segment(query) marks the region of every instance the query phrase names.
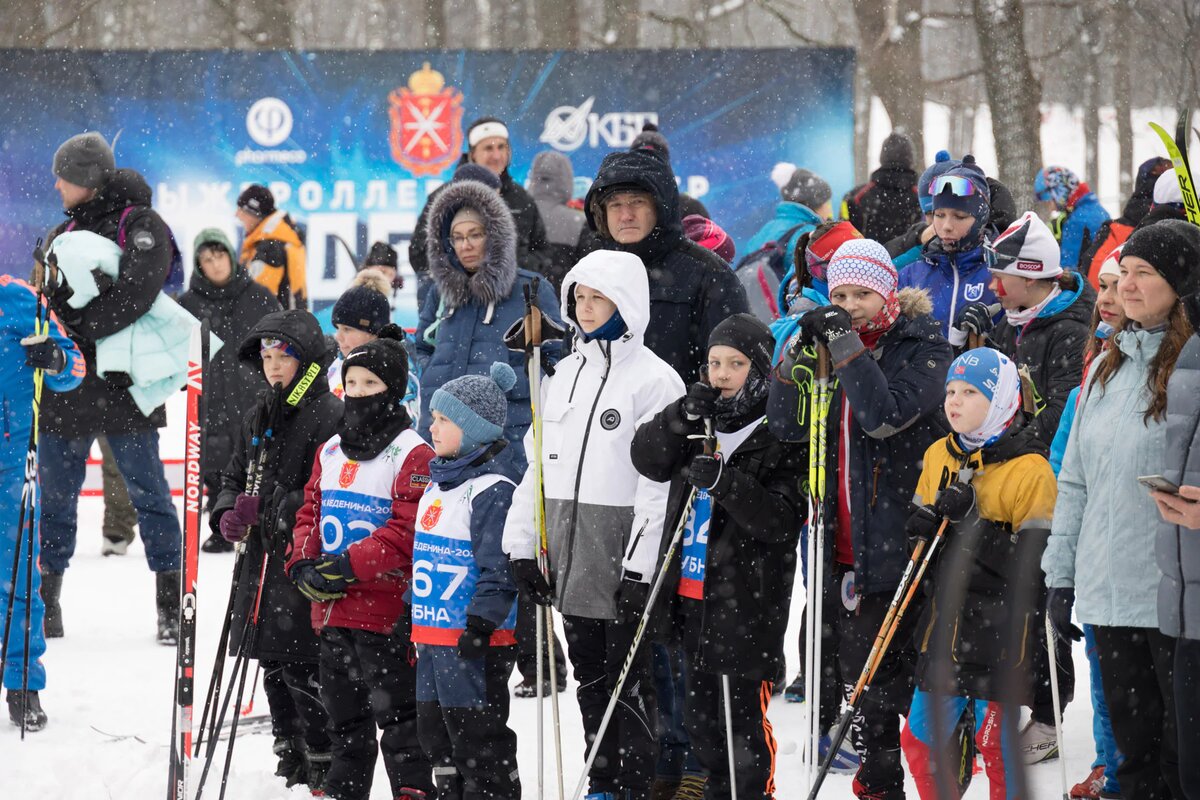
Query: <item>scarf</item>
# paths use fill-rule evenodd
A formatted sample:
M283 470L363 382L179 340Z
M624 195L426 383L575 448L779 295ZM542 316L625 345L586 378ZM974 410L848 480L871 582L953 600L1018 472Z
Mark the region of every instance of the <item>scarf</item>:
M348 457L358 461L367 461L375 458L405 429L411 426L411 418L399 399L393 396L391 390L364 397L351 397L347 395L343 399L344 407L343 416L336 431L341 437L341 447Z
M1020 408L1021 402L1020 379L1015 365L1006 359L1006 363L1000 368L997 383L990 400L990 408L980 427L970 432L956 434L959 446L965 452L973 451L989 445L998 440L1012 422Z
M1012 310L1006 309L1005 314L1010 325L1015 328L1022 327L1035 320L1047 306L1063 292L1060 286L1055 285L1047 296L1039 303L1028 308Z
M736 394L728 398L720 397L715 402L714 422L717 430L723 432L734 431L744 427L758 417L763 416L770 386L770 380L752 363L746 381Z

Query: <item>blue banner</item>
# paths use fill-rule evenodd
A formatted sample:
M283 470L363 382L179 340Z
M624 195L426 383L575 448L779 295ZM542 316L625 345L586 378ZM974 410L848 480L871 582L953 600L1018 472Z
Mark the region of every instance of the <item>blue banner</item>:
M656 122L670 143L671 160L682 189L701 200L736 241L745 241L768 219L779 194L769 177L778 160L810 168L829 180L836 198L853 184L853 52L848 49L743 50L531 51L248 52L224 51L111 52L0 50L0 104L10 122L0 135L0 271L27 276L33 242L63 218L50 167L54 150L70 135L94 129L115 141L117 164L140 171L154 190L154 204L171 226L190 266L193 237L205 226L223 227L237 243L243 235L232 214L240 188L253 181L271 186L279 204L306 228L309 293L317 308L337 298L353 275L353 263L338 239L362 254L373 240L386 239L399 246L407 280L400 299L415 320L415 283L406 265L408 239L428 194L450 176L462 152L465 126L477 116L492 115L505 120L512 136L514 179L523 181L534 154L549 147L569 155L575 168L577 196L582 196L605 153L627 147L646 121Z

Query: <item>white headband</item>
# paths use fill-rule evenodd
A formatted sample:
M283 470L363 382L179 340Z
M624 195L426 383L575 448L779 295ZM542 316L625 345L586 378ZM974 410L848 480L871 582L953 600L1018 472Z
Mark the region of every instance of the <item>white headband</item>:
M485 139L494 137L509 138L509 133L507 128L502 122L485 122L476 126L469 131L468 138L468 146L472 148Z

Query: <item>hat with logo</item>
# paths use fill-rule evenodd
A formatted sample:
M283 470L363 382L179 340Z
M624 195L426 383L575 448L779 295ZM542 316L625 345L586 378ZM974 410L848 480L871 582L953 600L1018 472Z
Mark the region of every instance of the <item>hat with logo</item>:
M991 243L984 246L990 272L994 274L1006 274L1032 279L1056 278L1064 272L1060 264L1060 248L1051 231L1034 212L1025 212Z

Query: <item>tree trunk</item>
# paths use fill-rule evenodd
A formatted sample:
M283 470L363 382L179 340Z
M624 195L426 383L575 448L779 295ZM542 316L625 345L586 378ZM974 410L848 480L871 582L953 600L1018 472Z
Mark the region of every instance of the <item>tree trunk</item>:
M893 130L905 133L911 140L918 161L922 160L924 151L923 135L924 87L921 65L921 30L920 23L922 4L920 0L855 0L853 7L860 37L858 52L868 73L873 93L879 97L889 116Z
M855 185L865 183L868 179L870 171L869 136L873 104L873 90L864 64L860 58L855 71L854 116L854 140L853 144Z
M639 0L604 0L604 28L603 35L605 45L610 47L625 48L636 48L639 43L639 21L638 16L640 4Z
M535 5L537 17L537 24L540 34L540 45L545 48L562 49L577 49L580 44L580 32L578 0L536 0Z
M30 48L46 46L44 39L47 31L45 12L41 3L31 3L26 0L3 0L0 4L0 41L6 47Z
M1116 0L1110 7L1110 41L1116 45L1110 48L1113 58L1112 92L1116 119L1119 156L1119 197L1123 204L1132 193L1134 184L1132 110L1129 57L1128 48L1120 45L1123 21L1129 19L1130 10L1128 0Z
M441 48L446 46L446 29L445 0L422 0L423 19L421 29L423 34L422 41L422 46L428 48Z
M1018 209L1032 208L1034 201L1032 187L1033 179L1042 165L1040 138L1040 116L1041 86L1032 71L1024 37L1022 0L972 0L978 38L998 160L999 178L1011 191Z

